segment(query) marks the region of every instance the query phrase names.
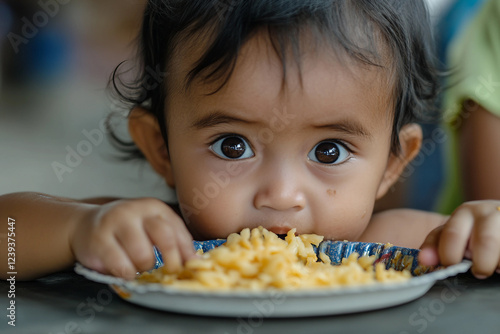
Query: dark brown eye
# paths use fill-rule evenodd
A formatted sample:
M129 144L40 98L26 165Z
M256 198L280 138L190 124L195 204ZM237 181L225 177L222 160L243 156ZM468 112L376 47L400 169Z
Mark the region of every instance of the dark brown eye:
M223 158L228 159L243 159L252 157L254 155L251 149L244 139L238 136L232 136L219 139L213 145L212 143L211 149L218 155Z
M343 162L348 159L350 155L348 150L341 144L336 142L328 141L324 141L316 145L311 151L308 156L310 160L324 164L339 164Z
M246 149L246 146L243 140L237 137L232 137L224 139L221 145L222 151L226 157L233 159L236 159L241 157L244 153Z
M329 164L333 163L337 161L339 156L339 151L337 145L333 143L331 143L325 142L327 143L322 143L317 146L315 151L315 155L318 161L322 162L323 163Z

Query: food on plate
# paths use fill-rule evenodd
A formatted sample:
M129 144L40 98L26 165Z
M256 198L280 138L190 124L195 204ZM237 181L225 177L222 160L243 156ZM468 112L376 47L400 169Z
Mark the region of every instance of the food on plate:
M164 267L140 274L136 280L141 283L160 283L165 285L188 290L259 290L276 289L291 290L349 286L371 284L379 282L394 282L407 280L412 276L408 270L398 271L391 268L386 270L384 263L375 263L375 256L367 256L359 257L358 253L353 253L348 257L343 259L341 265L332 265L329 256L323 253L319 253L319 260L315 250L323 240L323 236L312 234L295 235L296 229L290 230L284 239L262 227L251 229L246 228L240 233L232 233L224 244L205 253L201 253L199 258L188 260L179 272L170 272Z

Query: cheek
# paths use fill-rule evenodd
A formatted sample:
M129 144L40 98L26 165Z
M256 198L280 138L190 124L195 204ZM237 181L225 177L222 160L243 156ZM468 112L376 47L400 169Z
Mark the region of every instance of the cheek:
M373 166L373 164L366 161L358 161L356 165L352 165L346 174L329 181L324 180L323 187L317 187L315 198L311 204L315 213L315 233L324 235L326 239L345 240L355 240L360 237L366 228L371 218L375 198L382 172L382 168Z
M179 191L179 200L183 213L183 217L188 228L196 239L207 239L226 238L230 233L239 232L244 227L242 213L246 211L244 207L245 199L240 199L237 194L227 189L223 189L214 183L209 181L203 189L198 187L193 192L183 192Z
M235 178L239 169L228 163L221 163L215 159L201 160L197 162L185 161L183 167L176 174L176 189L178 200L183 212L183 217L189 229L195 238L204 239L225 238L228 234L239 231L245 226L239 226L242 219L241 215L245 210L244 206L248 201L240 187L236 186Z
M325 194L325 199L323 202L323 210L317 206L316 210L320 213L317 217L315 229L314 233L324 235L325 239L340 240L347 240L354 241L361 236L369 222L373 208L372 201L366 196L349 196L345 193L343 197L340 193L333 199L329 194Z

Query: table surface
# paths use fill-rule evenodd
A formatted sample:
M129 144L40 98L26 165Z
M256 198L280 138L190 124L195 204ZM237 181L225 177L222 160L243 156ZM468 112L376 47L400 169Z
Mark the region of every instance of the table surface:
M234 334L275 333L359 333L366 331L373 333L500 333L500 275L496 274L485 280L477 280L469 272L437 282L422 298L396 307L361 313L333 316L288 319L254 318L250 319L236 318L217 318L194 316L164 312L141 307L124 301L113 292L106 285L90 281L72 272L66 272L53 275L35 281L25 282L17 281L15 287L16 327L9 326L7 315L9 283L5 281L0 281L0 308L5 315L0 318L0 333L37 333L58 334L65 333L201 333Z

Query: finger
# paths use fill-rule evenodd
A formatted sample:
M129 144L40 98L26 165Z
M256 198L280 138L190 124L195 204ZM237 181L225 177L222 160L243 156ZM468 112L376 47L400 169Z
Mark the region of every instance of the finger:
M116 233L116 238L123 249L134 266L136 270L140 272L150 270L154 267L155 261L153 246L145 231L141 225L137 226L131 225L120 227L120 229L114 233Z
M188 260L197 257L193 242L192 236L187 229L184 224L184 222L181 222L182 225L178 228L176 230L178 236L178 240L179 248L183 262Z
M439 264L438 245L439 240L443 227L443 226L439 226L429 233L429 234L424 241L420 248L421 250L418 256L419 263L425 266L431 266Z
M439 257L437 249L428 247L429 248L425 248L420 251L418 256L418 260L421 265L428 266L434 266L439 264Z
M441 264L447 266L456 264L462 261L474 224L474 217L469 210L457 210L443 227L439 240L438 248L438 252Z
M170 220L168 224L171 228L171 232L164 228L167 223L166 219L159 219L149 220L146 226L147 231L151 238L158 247L167 239L171 237L175 237L182 261L186 261L191 258L196 257L196 255L191 234L189 233L182 220L176 216L174 220Z
M103 260L97 257L93 257L95 258L87 259L82 259L81 262L84 266L92 270L105 274L109 274L109 272L102 261Z
M482 221L477 222L471 237L471 248L473 265L471 269L473 274L478 278L485 278L492 275L497 268L500 261L500 213L495 213L485 217Z
M156 200L153 211L157 213L154 217L152 214L145 222L145 230L149 237L161 252L161 248L170 247L167 243L169 243L169 238L174 238L176 242L176 248L180 254L181 262L197 256L196 255L193 244L193 240L185 225L184 221L165 204ZM177 268L177 263L175 255L173 258L167 260L172 262L172 268ZM164 226L171 226L171 230L167 231ZM163 242L165 245L161 246Z
M178 236L174 228L161 217L149 218L145 223L146 232L153 243L161 252L164 265L168 272L178 272L182 267L182 259L179 247L179 241L177 240Z
M105 268L106 268L105 272L112 274L114 276L124 278L130 280L134 279L137 271L132 263L129 259L126 253L121 247L118 241L114 238L110 240L105 246L101 248L99 255Z
M180 253L178 249L176 248L171 248L166 254L164 261L164 264L167 269L168 272L173 273L177 273L181 271L182 267L182 261Z
M436 228L430 232L422 244L420 248L420 249L431 248L435 248L437 249L439 241L440 236L444 225Z

